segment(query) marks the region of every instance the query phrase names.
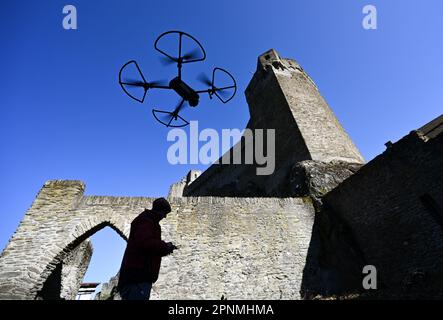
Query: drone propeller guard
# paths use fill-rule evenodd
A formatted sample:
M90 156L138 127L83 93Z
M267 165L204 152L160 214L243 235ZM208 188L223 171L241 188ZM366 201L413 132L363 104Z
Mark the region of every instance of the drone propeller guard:
M167 127L171 127L175 128L184 127L188 125L190 123L178 114L174 115L174 113L172 112L161 110L156 109L152 109L152 113L155 119L159 122ZM167 122L162 120L158 114L162 114L169 115L171 119ZM178 121L179 118L185 124L179 125L171 124L173 120L174 121Z
M141 77L141 78L145 84L148 84L136 61L132 60L123 65L119 72L119 83L125 93L131 98L141 103L143 103L145 99L147 91L147 87L144 88L144 93L142 98L140 99L136 97L134 97L130 92L129 93L125 87L127 85L131 85L121 80L122 76L123 70L131 64L134 64Z
M168 58L180 64L191 63L206 60L206 53L203 47L199 41L191 35L187 33L180 31L167 31L160 35L156 40L154 44L154 48L159 52ZM159 41L164 37L171 34L178 34L179 38L179 44L178 57L174 57L163 50L159 48ZM202 54L202 57L199 58L183 59L184 58L182 50L182 41L183 37L189 38L191 40L196 43Z
M237 89L237 85L235 80L231 73L230 74L227 70L217 67L213 69L212 80L212 86L214 89L215 88L214 93L219 99L219 100L225 104L231 100L232 100L236 93ZM217 71L221 72L225 74L232 80L233 84L232 86L227 86L219 88L215 87L214 87L214 85L216 78L216 73ZM234 89L234 90L230 97L226 99L227 98L223 99L218 93L219 92L228 89Z

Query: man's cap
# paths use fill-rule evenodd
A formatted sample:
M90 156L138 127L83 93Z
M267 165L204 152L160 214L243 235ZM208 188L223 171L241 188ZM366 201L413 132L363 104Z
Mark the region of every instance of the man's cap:
M156 198L158 199L154 200L152 207L152 211L160 212L164 212L168 213L171 212L171 207L168 201L164 198Z

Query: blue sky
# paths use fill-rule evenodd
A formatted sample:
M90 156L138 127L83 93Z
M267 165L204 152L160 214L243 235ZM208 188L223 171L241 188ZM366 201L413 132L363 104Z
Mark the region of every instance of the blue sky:
M154 39L164 31L178 29L192 34L204 45L207 55L206 61L185 67L184 73L192 85L197 74L217 66L230 70L237 79L239 90L232 102L226 105L203 98L198 108L185 111L189 119L198 120L200 128L244 128L249 118L247 106L243 92L255 70L257 56L270 48L275 48L282 56L296 59L311 76L349 134L367 160L382 152L386 141L398 139L441 114L443 98L443 41L443 2L439 0L392 0L388 1L360 0L225 1L220 2L198 1L21 1L3 0L0 4L0 222L0 249L4 247L44 182L50 179L80 179L86 183L86 195L159 196L166 195L170 184L178 180L195 166L187 165L171 166L165 157L171 143L166 141L167 130L152 119L151 112L154 103L167 109L176 104L177 96L153 93L143 105L129 99L121 90L117 82L118 69L129 59L136 59L148 79L171 79L175 72L174 66L162 66L153 47ZM117 271L125 243L111 230L105 229L93 237L96 255L86 277L88 281L105 281ZM378 29L370 32L362 28L362 7L368 4L376 5L378 12ZM78 12L78 30L62 29L62 7L67 4L75 5Z

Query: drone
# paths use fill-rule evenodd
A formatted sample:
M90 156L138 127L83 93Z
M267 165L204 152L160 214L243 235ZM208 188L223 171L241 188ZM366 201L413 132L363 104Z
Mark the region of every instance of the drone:
M183 65L190 63L200 62L206 59L206 53L200 42L195 38L189 34L181 31L168 31L161 34L156 40L154 44L154 49L163 55L161 57L164 64L177 64L178 74L167 84L160 81L147 81L142 72L137 62L134 60L129 61L122 66L119 73L119 83L125 93L131 98L141 103L143 103L149 90L154 89L166 89L175 91L181 99L172 111L168 111L156 109L152 109L152 114L156 120L167 127L184 127L190 124L179 114L187 104L192 107L198 107L200 100L200 94L207 94L211 100L215 96L224 104L230 101L234 96L237 90L236 82L232 74L222 68L216 67L212 70L212 79L202 73L197 79L210 88L200 90L196 90L186 83L182 78L182 69ZM178 38L178 57L159 48L159 43L162 38L174 36ZM136 80L124 78L122 77L131 66L135 68L140 77ZM182 45L185 40L196 45L196 48L188 53L183 54ZM131 93L130 88L142 88L143 95L140 98ZM221 86L216 86L216 79L222 77L228 78L228 83Z

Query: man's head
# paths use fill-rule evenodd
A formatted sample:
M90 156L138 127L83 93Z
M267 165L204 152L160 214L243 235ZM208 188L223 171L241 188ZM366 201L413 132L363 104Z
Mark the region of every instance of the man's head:
M172 212L171 211L171 207L168 201L164 198L156 198L158 199L154 200L151 211L159 215L160 220L166 217L168 213Z

